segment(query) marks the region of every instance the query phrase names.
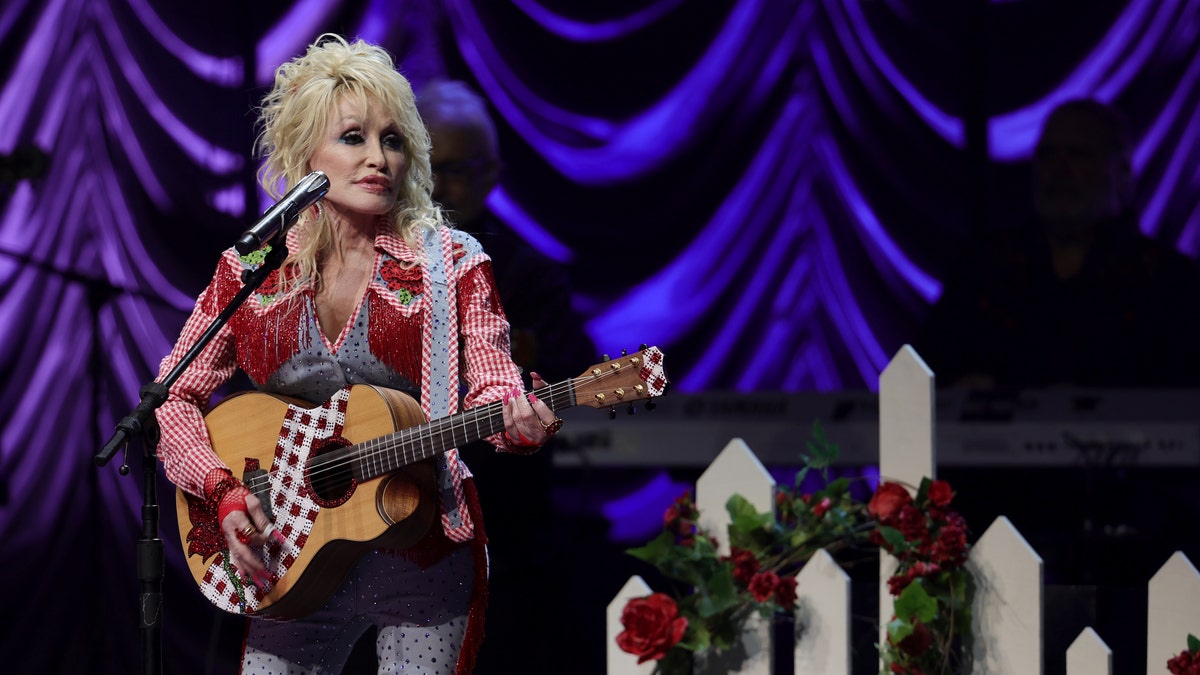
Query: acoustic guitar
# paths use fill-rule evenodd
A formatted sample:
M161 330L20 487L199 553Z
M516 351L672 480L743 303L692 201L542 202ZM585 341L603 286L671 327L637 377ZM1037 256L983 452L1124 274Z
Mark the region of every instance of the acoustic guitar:
M260 498L285 542L271 541L261 548L272 582L263 588L243 583L228 557L223 537L210 537L212 548L198 545L188 507L196 498L177 488L177 520L189 568L202 593L216 606L231 613L285 619L299 618L321 606L338 587L360 554L378 548L403 549L419 541L439 514L436 464L441 453L503 431L502 402L495 402L429 422L415 400L404 393L377 386L355 385L343 389L321 405L262 392L248 392L225 399L204 417L216 454L236 472L241 467L243 483ZM536 390L535 394L554 411L585 405L601 409L662 395L667 384L662 351L652 346L633 354L596 364L577 377Z

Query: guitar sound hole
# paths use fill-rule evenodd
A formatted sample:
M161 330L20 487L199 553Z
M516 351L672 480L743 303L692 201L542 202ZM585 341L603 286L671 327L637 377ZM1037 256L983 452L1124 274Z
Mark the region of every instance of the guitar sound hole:
M332 438L319 448L315 449L315 453L309 464L307 475L309 486L315 501L322 507L336 506L345 502L353 493L357 485L349 455L342 449L350 443L342 438Z

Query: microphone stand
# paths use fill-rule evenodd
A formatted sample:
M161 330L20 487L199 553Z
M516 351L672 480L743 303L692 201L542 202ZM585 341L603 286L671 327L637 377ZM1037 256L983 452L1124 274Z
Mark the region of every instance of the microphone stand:
M142 535L137 547L137 573L140 584L140 629L142 649L143 674L156 675L162 672L161 642L162 612L162 583L165 573L163 542L158 536L158 507L156 493L158 427L153 412L166 401L170 388L250 295L258 288L272 271L279 269L288 254L285 242L287 228L285 224L270 242L271 247L261 267L243 273L243 287L215 319L181 360L161 381L151 381L139 390L141 400L131 413L119 422L113 435L93 461L100 467L107 465L119 449L124 450L123 461L119 469L120 475L128 475L127 444L130 439L141 438L144 449L143 462L144 497L142 509Z

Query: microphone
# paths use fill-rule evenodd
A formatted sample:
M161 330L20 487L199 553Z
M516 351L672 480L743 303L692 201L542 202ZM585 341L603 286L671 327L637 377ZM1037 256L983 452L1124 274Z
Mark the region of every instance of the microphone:
M314 171L306 176L276 204L265 212L259 221L243 233L235 245L237 252L242 255L247 255L261 247L263 243L272 240L278 235L288 230L295 222L301 213L321 199L329 189L330 182L326 174L320 171Z

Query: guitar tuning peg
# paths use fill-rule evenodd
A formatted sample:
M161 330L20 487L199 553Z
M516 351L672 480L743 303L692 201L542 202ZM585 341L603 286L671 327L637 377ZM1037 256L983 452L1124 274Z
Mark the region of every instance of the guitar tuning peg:
M610 360L610 356L606 353L603 353L601 359L602 362L606 362Z
M636 411L636 409L633 403L629 403L628 405L627 403L627 414L630 415L634 415Z
M639 351L643 351L647 349L648 349L648 345L646 343L642 343L639 348Z
M616 409L614 405L612 408L611 406L608 415L609 419L612 420L616 418Z
M621 352L622 356L624 356L628 354L627 349L625 349L623 348Z
M648 411L653 411L656 407L656 403L651 399L650 399L645 403L644 408Z

